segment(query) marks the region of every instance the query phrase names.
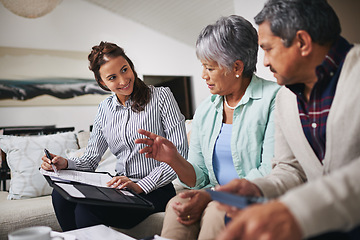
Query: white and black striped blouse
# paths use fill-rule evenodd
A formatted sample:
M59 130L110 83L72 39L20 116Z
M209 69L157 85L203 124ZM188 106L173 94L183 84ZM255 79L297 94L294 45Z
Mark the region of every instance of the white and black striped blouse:
M85 170L95 171L102 156L109 146L111 152L117 157L116 171L118 175L124 175L130 178L135 178L142 179L137 182L146 194L167 184L177 177L173 169L165 163L148 158L143 154L139 154L139 150L145 146L142 144L134 144L135 139L145 137L136 132L140 128L145 129L170 140L177 148L179 153L186 159L188 152L188 146L185 128L185 119L181 112L175 99L169 88L151 86L151 98L149 103L145 106L145 110L138 113L131 110L131 100L129 99L124 106L119 103L115 95L109 97L100 103L97 115L95 119L92 132L84 155L79 158L71 158L68 165L70 169Z

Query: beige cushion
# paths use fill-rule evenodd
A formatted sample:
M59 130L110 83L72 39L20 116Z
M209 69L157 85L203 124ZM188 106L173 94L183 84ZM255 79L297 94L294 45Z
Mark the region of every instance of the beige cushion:
M187 137L188 143L190 144L191 131L192 127L192 122L193 120L191 119L189 119L185 121L185 125Z
M90 135L90 131L81 131L77 133L78 144L80 149L83 148L85 148L87 146Z
M6 192L0 191L0 239L7 239L7 234L17 229L32 226L47 226L51 227L55 231L62 231L56 219L51 200L51 196L45 196L36 198L17 200L6 200L8 193Z
M163 212L159 212L153 214L149 216L144 220L140 223L134 227L130 229L126 229L112 228L132 237L137 239L141 239L147 237L155 235L155 234L160 235L161 233L164 217L165 213Z

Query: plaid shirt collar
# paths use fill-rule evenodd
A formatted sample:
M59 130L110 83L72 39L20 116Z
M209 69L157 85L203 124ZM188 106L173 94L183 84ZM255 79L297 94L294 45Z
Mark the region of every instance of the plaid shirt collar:
M317 66L315 71L318 79L317 85L321 85L324 89L332 78L334 74L338 71L339 66L343 63L348 52L353 46L347 40L340 36L333 44L321 65ZM303 100L303 93L305 85L301 83L297 84L289 85L285 85L299 97Z

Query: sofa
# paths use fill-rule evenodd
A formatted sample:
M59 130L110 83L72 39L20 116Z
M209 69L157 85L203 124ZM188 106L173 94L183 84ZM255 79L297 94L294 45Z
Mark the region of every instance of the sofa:
M7 239L8 233L20 228L32 226L50 226L52 230L62 232L57 220L53 208L50 196L52 189L47 183L44 177L39 173L38 169L41 163L41 158L44 153L44 148L55 154L68 157L79 156L83 153L89 137L90 131L84 131L78 132L72 131L68 132L37 136L14 136L0 135L0 149L5 153L5 157L11 171L10 188L6 191L0 191L0 240ZM130 229L123 229L113 228L116 230L124 233L137 239L146 237L161 233L164 215L164 212L160 212L151 215L136 226ZM96 171L106 171L114 174L114 167L116 159L109 150L104 155ZM177 192L185 190L177 178L173 183ZM191 120L186 120L186 127L188 138L191 131Z

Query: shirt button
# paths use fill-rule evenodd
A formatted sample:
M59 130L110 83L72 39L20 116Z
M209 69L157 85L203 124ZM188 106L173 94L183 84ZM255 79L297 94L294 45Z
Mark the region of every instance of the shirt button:
M311 126L313 126L311 127L315 129L317 126L317 124L316 123L312 123Z
M332 72L330 72L330 76L333 76L335 74Z

